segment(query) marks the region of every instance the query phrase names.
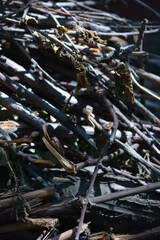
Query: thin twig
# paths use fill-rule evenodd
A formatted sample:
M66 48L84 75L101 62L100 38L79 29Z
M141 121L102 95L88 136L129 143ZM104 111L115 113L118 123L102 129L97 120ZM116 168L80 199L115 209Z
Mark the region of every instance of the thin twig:
M103 196L93 197L95 198L89 198L89 201L91 205L92 205L108 201L115 200L120 198L124 198L125 197L134 195L142 193L147 192L153 191L159 188L160 188L160 182L154 182L156 183L151 183L147 185L133 188L134 189L128 189L123 191L111 193L107 195Z
M138 83L136 79L135 80L135 76L138 77L136 73L132 70L131 69L131 74L130 75L133 81L133 82L135 85L137 87L142 91L145 93L146 93L151 96L154 100L160 102L160 97L158 96L150 90L145 87L144 87Z
M84 220L85 214L87 208L88 202L88 198L94 185L98 171L100 164L101 166L102 160L103 158L106 153L111 145L112 145L115 139L116 134L118 127L118 119L116 114L111 103L108 99L105 98L103 91L99 90L101 91L98 91L98 94L100 98L103 98L103 100L108 108L112 116L114 121L114 125L112 133L106 144L105 144L100 153L97 161L96 166L93 173L90 183L89 188L86 195L85 199L83 202L83 206L80 219L78 228L75 240L79 240L80 230Z

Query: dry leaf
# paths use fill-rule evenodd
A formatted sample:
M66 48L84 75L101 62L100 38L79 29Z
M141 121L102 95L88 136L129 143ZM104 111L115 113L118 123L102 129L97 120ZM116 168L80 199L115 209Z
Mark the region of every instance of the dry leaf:
M134 93L133 88L132 81L129 70L128 69L123 62L117 69L115 73L115 93L117 97L123 98L123 94L127 100L133 104L134 102Z
M67 33L68 29L64 26L61 25L57 27L59 34L63 34Z
M86 71L84 68L84 70L78 73L77 74L77 80L76 78L77 86L77 90L80 90L82 88L86 88L90 86L88 85L90 85L86 76Z
M113 124L113 122L110 122L104 126L104 129L109 130L112 128Z
M44 137L42 138L44 143L48 149L54 156L67 172L76 174L76 168L74 164L73 163L62 156L60 154L56 149L57 148L54 141L54 143L53 143L50 138L46 129L46 127L47 126L43 125Z
M102 40L98 35L96 31L89 30L82 27L78 27L79 36L83 38L84 42L88 45L93 47L97 47L99 43L100 44L104 44L106 41L107 40Z
M6 132L13 132L17 131L17 129L19 125L17 122L10 120L6 121L0 121L0 128L1 128Z
M49 49L53 48L52 47L51 45L52 45L49 40L50 39L45 38L44 36L40 34L36 31L34 31L33 34L37 39L39 43L40 43L45 47Z
M83 223L83 225L81 227L80 233L82 233L86 230L88 226L91 222L87 222L89 223Z
M33 34L36 38L40 44L42 44L45 48L50 49L55 53L53 54L57 53L57 51L61 48L57 46L56 45L51 43L50 40L45 37L37 32L38 31L34 31Z
M26 15L24 19L24 22L27 23L28 21L32 21L37 24L38 24L38 20L36 18Z

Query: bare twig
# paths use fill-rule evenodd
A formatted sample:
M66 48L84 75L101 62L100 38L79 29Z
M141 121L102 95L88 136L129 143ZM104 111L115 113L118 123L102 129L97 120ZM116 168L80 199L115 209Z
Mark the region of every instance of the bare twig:
M96 204L104 202L113 200L126 197L129 196L130 196L142 193L147 192L153 191L159 188L160 188L160 182L154 182L156 183L151 183L147 185L133 188L134 189L128 189L123 191L111 193L105 196L101 196L92 198L89 198L89 200L92 205L93 202L93 205Z
M88 198L94 185L98 171L99 167L102 162L102 159L108 150L109 148L113 143L115 139L116 134L118 127L118 119L112 105L109 100L106 99L103 93L104 92L99 91L98 94L101 97L99 98L103 98L103 100L108 108L113 118L114 122L114 127L111 136L108 140L104 147L102 149L100 153L97 161L96 166L94 170L92 178L90 182L89 188L86 195L86 199L83 202L83 206L80 219L78 228L75 240L79 240L79 238L80 230L84 220L85 214L87 208L88 202Z

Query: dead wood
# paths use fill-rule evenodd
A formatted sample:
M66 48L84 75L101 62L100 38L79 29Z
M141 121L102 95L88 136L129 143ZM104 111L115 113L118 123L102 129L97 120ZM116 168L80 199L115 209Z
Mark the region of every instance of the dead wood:
M123 236L114 235L110 229L112 225L117 226L115 215L121 213L120 227L127 217L134 216L137 220L129 219L127 224L133 223L129 231L133 232L136 221L144 224L135 235L129 233L124 239L146 239L159 233L159 229L154 228L150 231L142 231L148 227L147 222L152 221L157 228L159 221L159 212L160 142L160 123L159 106L160 100L158 86L160 82L157 69L159 63L158 48L151 53L152 45L156 46L159 30L159 11L152 4L145 1L71 1L6 1L2 0L0 14L0 83L1 87L0 98L0 172L2 176L0 183L0 223L0 233L8 237L9 232L43 228L49 229L38 235L37 240L52 239L68 239L72 237L79 240L85 218L92 219L91 225L85 225L84 239L94 239L104 234L104 238L123 239ZM99 229L98 233L92 234L96 224ZM104 225L102 220L103 216L109 216ZM56 221L46 217L56 215ZM118 232L128 233L119 227ZM60 229L56 224L60 218ZM152 44L147 42L152 37ZM93 223L98 216L97 224ZM109 215L113 215L113 223ZM136 12L133 16L129 13ZM96 210L98 214L94 217Z

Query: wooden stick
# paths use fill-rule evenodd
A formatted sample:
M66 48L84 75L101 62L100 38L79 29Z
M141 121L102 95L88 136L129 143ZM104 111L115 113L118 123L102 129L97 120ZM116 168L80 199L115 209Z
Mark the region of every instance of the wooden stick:
M55 192L55 191L54 187L49 187L47 188L46 188L39 190L34 191L23 194L23 197L28 201L32 200L33 199L38 198L43 199L53 195ZM17 196L14 198L12 197L5 199L0 200L0 209L11 207L13 204L17 204L18 202L18 196Z
M153 191L159 188L160 188L160 182L154 182L156 183L151 183L147 185L133 188L134 189L128 189L123 191L111 193L107 195L103 196L93 197L95 198L89 198L89 202L92 204L93 202L93 205L96 204L109 201L130 196L142 193L147 192Z
M14 232L26 230L37 229L43 229L43 228L47 229L52 228L58 225L59 223L58 219L54 218L26 218L25 222L15 223L14 223L3 225L0 226L0 232L1 234L4 233Z

